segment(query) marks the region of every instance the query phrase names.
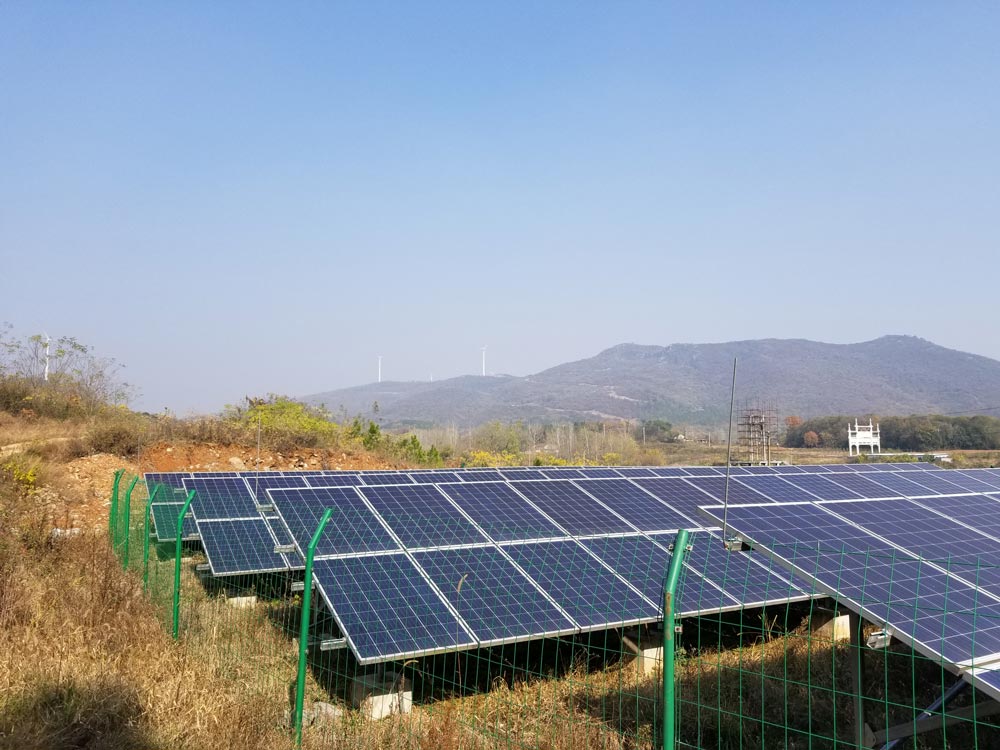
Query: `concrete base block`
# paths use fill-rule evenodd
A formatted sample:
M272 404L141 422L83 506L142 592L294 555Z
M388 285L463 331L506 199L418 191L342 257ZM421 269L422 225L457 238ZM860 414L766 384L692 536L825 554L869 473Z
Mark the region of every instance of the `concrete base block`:
M649 676L657 672L662 668L663 656L663 649L661 645L660 647L651 647L641 648L639 652L636 656L636 665L639 675L644 676Z
M352 705L369 718L381 719L394 714L406 714L412 710L412 688L405 676L390 671L384 674L371 673L358 676L353 680L351 693Z
M257 604L257 598L255 594L251 596L239 596L235 597L231 596L227 597L227 604L232 607L237 609L252 608Z
M850 640L850 618L847 614L836 616L832 613L822 612L817 612L812 615L811 627L814 638L835 641L845 641Z

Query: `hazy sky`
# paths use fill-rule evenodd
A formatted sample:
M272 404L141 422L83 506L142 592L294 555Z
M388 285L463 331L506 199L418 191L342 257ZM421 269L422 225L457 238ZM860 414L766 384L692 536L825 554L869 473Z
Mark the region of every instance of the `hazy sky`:
M627 341L656 344L793 336L846 344L899 332L1000 359L997 286L1000 272L1000 11L998 3L672 3L589 2L123 3L14 1L0 4L0 317L22 334L72 335L125 364L147 410L214 410L247 394L302 394L373 381L380 353L385 379L429 379L478 371L484 343L490 372L526 374Z

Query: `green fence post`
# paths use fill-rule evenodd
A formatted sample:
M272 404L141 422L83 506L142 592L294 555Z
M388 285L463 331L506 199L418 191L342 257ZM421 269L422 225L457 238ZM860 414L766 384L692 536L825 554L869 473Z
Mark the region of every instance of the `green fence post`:
M174 581L173 604L173 617L172 636L176 640L178 636L179 624L181 562L183 523L185 517L195 496L195 490L190 490L178 516L176 534Z
M124 510L124 533L122 563L123 569L127 569L128 565L129 553L130 528L131 522L130 516L131 508L131 499L132 493L139 479L137 474L131 482L126 492Z
M297 681L295 704L294 724L296 735L296 747L301 747L305 681L306 659L312 591L312 578L313 560L316 546L321 535L332 515L332 509L326 509L308 546L305 564L304 586L301 613Z
M664 590L663 633L663 741L662 746L663 750L674 750L676 729L675 722L674 690L675 670L675 595L688 545L689 532L685 529L681 529L676 536L666 578Z
M112 549L114 550L115 541L117 526L117 514L119 490L119 485L122 477L125 471L124 469L120 469L115 472L111 500L111 506L109 516L109 537L112 543Z
M151 506L162 485L156 485L150 494L146 504L143 529L144 542L143 549L143 590L145 594L148 589L148 570L150 539L150 528Z

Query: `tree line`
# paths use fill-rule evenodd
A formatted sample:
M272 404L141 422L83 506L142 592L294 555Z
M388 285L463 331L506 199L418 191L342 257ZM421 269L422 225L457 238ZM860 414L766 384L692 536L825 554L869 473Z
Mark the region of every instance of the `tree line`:
M1000 450L1000 418L985 416L912 415L880 418L872 416L872 420L880 425L882 450L918 451L949 450ZM848 446L848 423L853 424L855 417L841 416L827 416L801 420L790 418L786 421L785 447L802 448L825 448L846 450Z

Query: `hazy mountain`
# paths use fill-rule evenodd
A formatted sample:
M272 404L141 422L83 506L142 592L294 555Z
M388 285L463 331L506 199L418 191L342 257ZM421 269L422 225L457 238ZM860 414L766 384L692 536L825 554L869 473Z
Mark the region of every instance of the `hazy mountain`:
M383 382L306 396L308 403L323 404L332 411L371 416L374 401L379 404L379 417L387 424L445 424L472 425L495 419L546 422L629 418L664 418L676 423L715 425L726 422L733 356L739 357L737 400L756 400L773 403L781 415L877 414L882 415L967 412L1000 405L1000 361L949 349L913 336L887 336L868 342L840 345L801 340L770 339L713 344L676 344L665 347L621 344L587 359L566 363L527 377L492 377L466 376L435 382Z

